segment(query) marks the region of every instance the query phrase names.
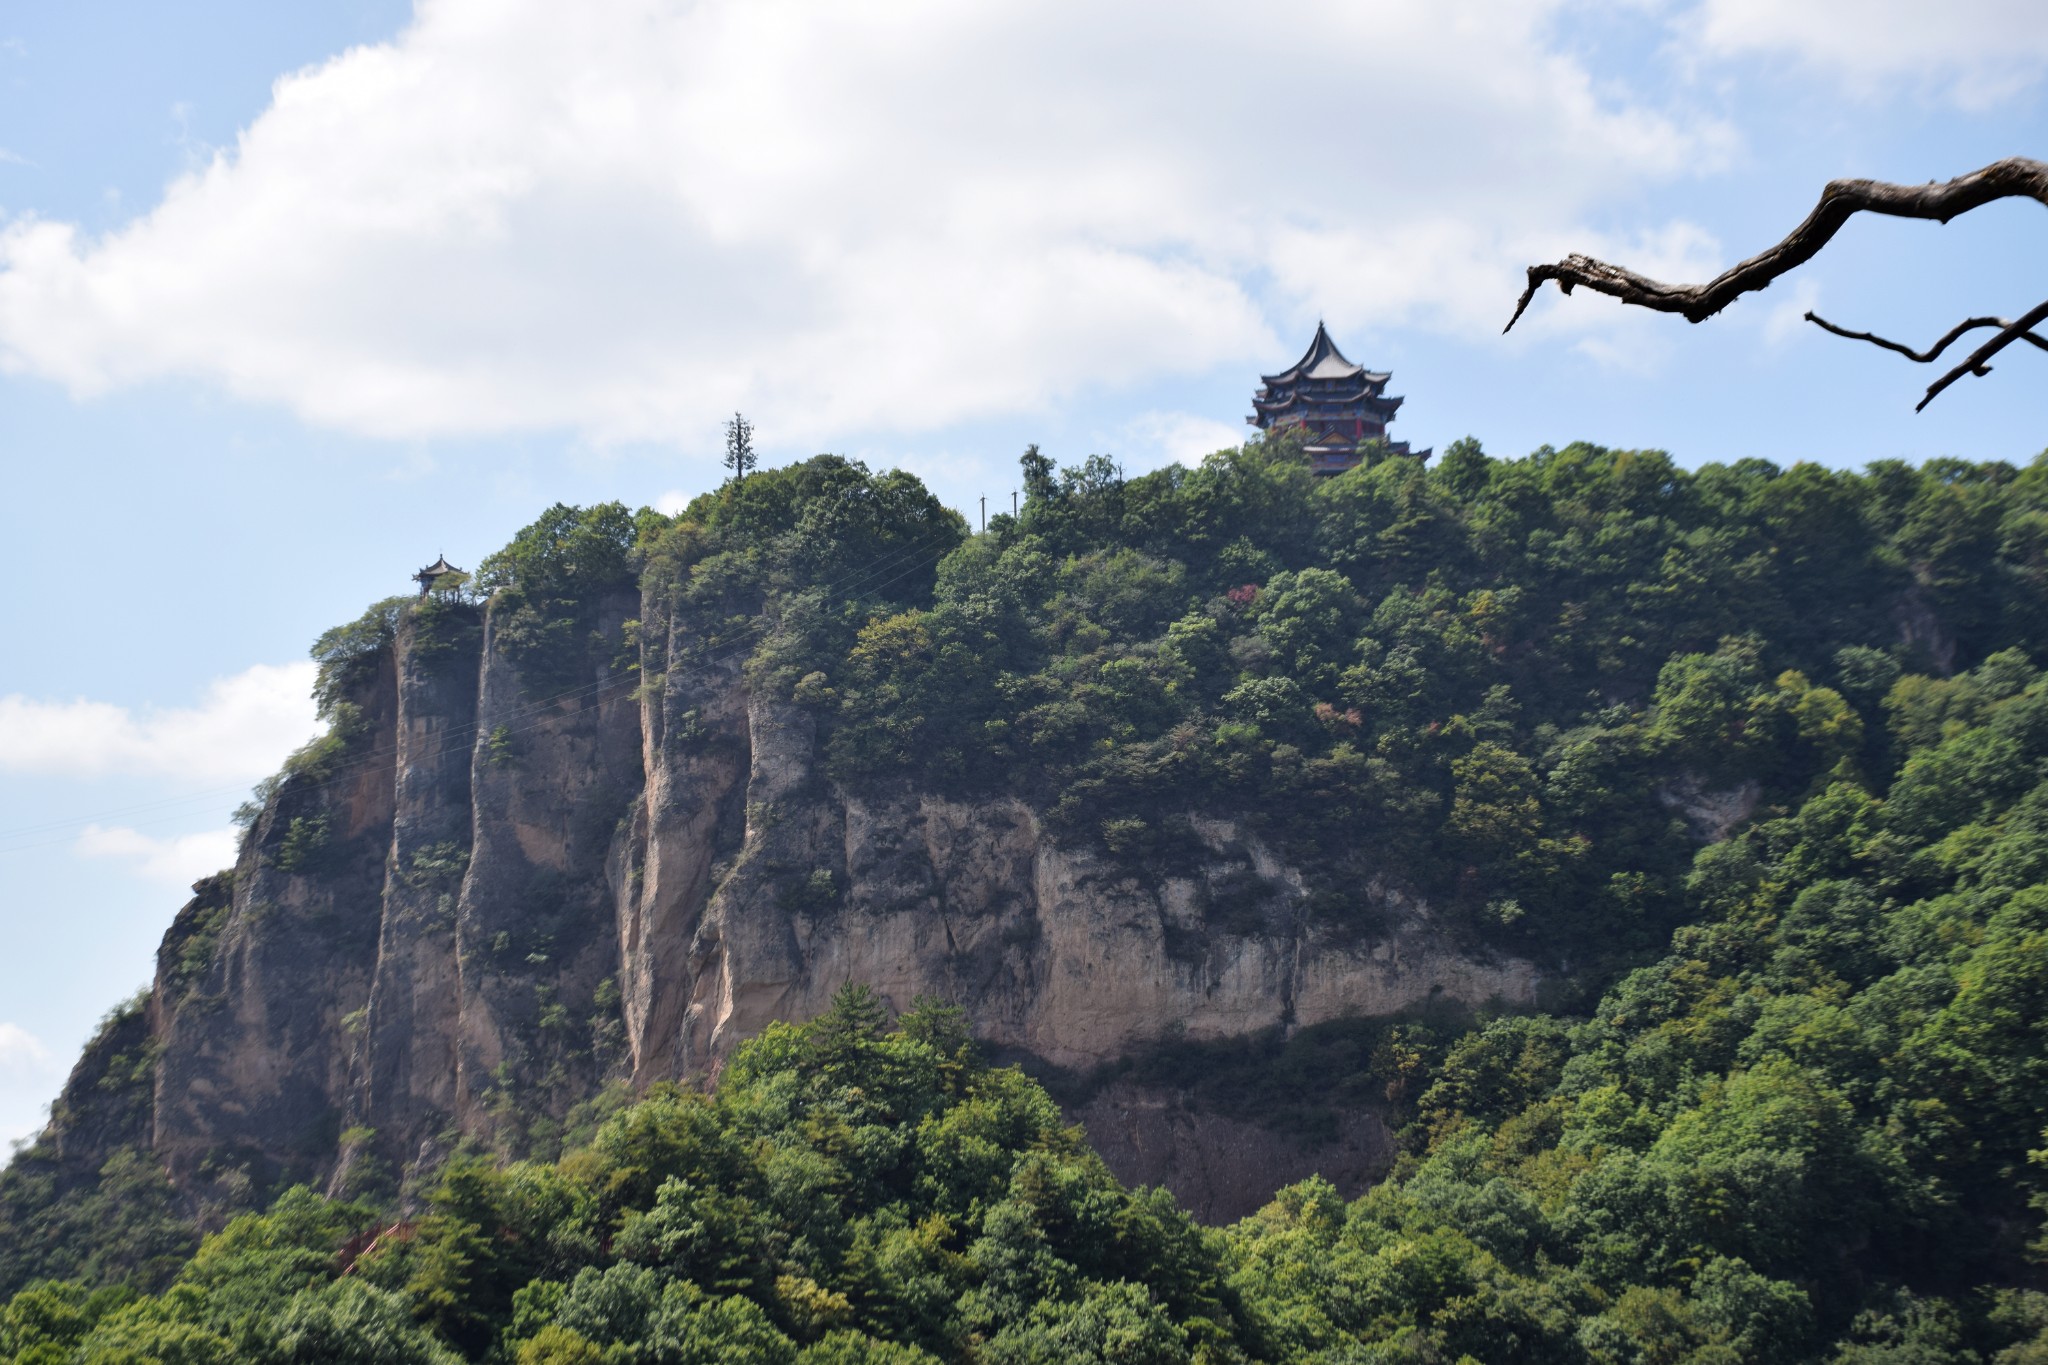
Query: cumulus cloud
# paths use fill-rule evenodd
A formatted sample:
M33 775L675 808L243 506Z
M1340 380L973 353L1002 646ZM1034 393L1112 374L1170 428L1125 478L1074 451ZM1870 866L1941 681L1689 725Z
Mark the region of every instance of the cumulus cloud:
M214 681L194 708L137 709L83 699L55 702L14 695L0 696L0 770L82 776L117 774L167 775L199 780L247 780L273 772L286 754L319 732L310 693L315 666L309 662L286 665L256 665L236 675Z
M0 1020L0 1143L16 1143L32 1137L44 1128L48 1098L62 1074L56 1056L35 1034L15 1023Z
M10 1078L46 1074L55 1066L55 1060L51 1052L36 1036L17 1024L0 1020L0 1077Z
M168 837L149 836L129 827L92 825L88 825L75 840L75 851L82 856L128 860L143 879L181 887L234 864L238 835L232 827Z
M1319 313L1343 332L1408 325L1479 336L1499 330L1524 262L1595 241L1583 228L1617 194L1721 164L1732 139L1724 125L1631 102L1548 42L1559 0L1299 0L1280 6L1146 0L1108 7L1069 0L815 2L424 0L404 33L278 81L271 106L226 150L170 187L155 209L103 237L67 223L25 217L0 230L0 364L88 393L165 376L194 377L342 429L394 438L565 429L592 440L712 441L710 413L758 412L788 441L941 427L971 417L1032 410L1082 390L1271 360Z
M2024 91L2048 74L2048 28L2037 0L1951 0L1935 6L1920 0L1743 0L1704 0L1683 27L1707 52L1726 57L1777 55L1791 58L1843 82L1856 93L1868 96L1893 93L1901 86L1941 94L1966 108L1984 108Z
M1792 284L1790 295L1771 308L1765 319L1763 330L1766 341L1773 346L1781 346L1806 330L1805 314L1817 308L1820 300L1820 284L1809 277Z
M1192 413L1154 411L1140 415L1121 430L1118 449L1132 452L1132 470L1172 462L1194 465L1208 454L1241 445L1254 432L1247 425L1234 426Z

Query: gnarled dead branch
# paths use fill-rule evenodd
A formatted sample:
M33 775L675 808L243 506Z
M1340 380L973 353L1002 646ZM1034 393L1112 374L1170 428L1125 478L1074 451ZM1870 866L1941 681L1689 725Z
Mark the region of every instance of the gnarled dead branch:
M1852 216L1862 212L1943 222L2002 198L2030 198L2048 207L2048 163L2014 156L1949 181L1912 186L1857 179L1830 181L1810 215L1780 242L1702 284L1676 285L1661 282L1619 266L1579 254L1527 268L1528 282L1504 331L1512 329L1544 282L1555 282L1564 295L1581 286L1639 307L1679 314L1695 324L1717 314L1743 293L1757 291L1816 255ZM2047 302L2015 321L1976 317L1958 325L1925 355L1868 333L1852 333L1807 314L1808 319L1836 334L1871 342L1918 360L1930 360L1963 333L1982 327L1997 326L2000 332L1932 385L1916 410L1963 375L1987 373L1987 359L2018 339L2048 348L2030 329L2048 317Z

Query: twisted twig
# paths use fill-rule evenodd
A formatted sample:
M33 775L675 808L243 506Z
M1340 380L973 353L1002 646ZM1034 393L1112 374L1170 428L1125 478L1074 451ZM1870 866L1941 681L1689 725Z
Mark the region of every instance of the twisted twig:
M2044 301L2005 328L1930 386L1916 407L1916 411L1923 410L1939 393L1966 374L1983 374L1988 372L1987 360L2004 347L2029 334L2029 329L2048 318L2048 301Z
M1960 336L1970 331L1986 327L2007 328L2013 325L2010 320L1989 316L1972 318L1959 323L1924 351L1916 351L1905 345L1871 333L1852 331L1832 323L1809 311L1803 317L1832 334L1849 339L1866 341L1905 356L1918 363L1930 363ZM2044 350L2048 350L2048 340L2028 330L2016 337Z

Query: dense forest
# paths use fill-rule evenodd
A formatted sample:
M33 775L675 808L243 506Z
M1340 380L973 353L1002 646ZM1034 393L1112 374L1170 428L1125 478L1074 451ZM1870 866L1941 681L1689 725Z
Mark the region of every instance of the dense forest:
M2007 648L2035 658L2048 643L2048 466L1877 463L1861 475L1752 461L1685 472L1662 453L1575 447L1498 462L1464 440L1431 465L1394 455L1322 481L1286 445L1254 446L1126 481L1106 457L1060 472L1034 449L1023 458L1024 511L971 538L911 480L822 458L704 497L671 526L639 529L645 572L695 605L707 655L776 623L748 660L754 680L820 710L839 780L1015 790L1066 832L1158 870L1187 850L1186 813L1228 803L1321 873L1313 910L1369 932L1360 881L1386 875L1427 898L1441 922L1576 970L1657 950L1682 918L1693 839L1658 793L1755 787L1761 810L1785 812L1838 778L1882 787L1932 721L1898 733L1886 699L1913 710L1928 680ZM487 580L543 576L517 565L562 543L551 530L486 567ZM627 560L624 509L612 509L616 537Z
M1282 441L1127 480L1104 458L1067 471L1028 451L1023 510L974 536L912 478L829 457L731 482L677 515L556 507L463 583L379 607L316 646L328 714L346 732L348 679L406 613L490 591L536 674L590 638L602 594L637 581L687 609L703 664L743 658L749 682L816 712L837 782L1016 793L1058 830L1155 877L1188 857L1190 816L1227 806L1317 872L1308 912L1363 937L1375 932L1368 880L1394 886L1470 945L1542 960L1553 981L1548 1013L1377 1021L1268 1041L1259 1057L1180 1058L1186 1071L1245 1078L1275 1121L1303 1122L1322 1092L1367 1094L1398 1118L1404 1152L1391 1178L1351 1203L1311 1180L1234 1227L1198 1227L1162 1192L1119 1188L1035 1079L979 1058L958 1012L929 1000L895 1020L857 984L820 1020L777 1026L741 1050L706 1095L680 1089L596 1101L550 1157L458 1150L424 1187L367 1169L333 1192L263 1191L202 1241L145 1158L119 1155L91 1191L60 1191L41 1147L0 1175L0 1285L24 1287L0 1314L0 1357L23 1361L1213 1361L2048 1361L2048 1176L2048 674L2048 455L2029 465L1879 462L1858 473L1752 461L1685 471L1661 453L1575 446L1502 462L1465 441L1430 464L1389 453L1323 481ZM92 1089L109 1106L150 1082L134 1011L113 1015Z

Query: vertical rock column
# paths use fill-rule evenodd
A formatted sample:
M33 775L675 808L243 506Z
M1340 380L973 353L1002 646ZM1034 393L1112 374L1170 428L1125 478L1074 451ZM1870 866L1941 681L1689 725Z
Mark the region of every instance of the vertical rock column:
M497 603L486 613L472 775L473 845L457 909L459 992L457 1108L464 1130L519 1146L521 1131L541 1147L541 1128L596 1091L617 1058L607 1056L597 1001L601 983L617 975L616 894L607 881L614 849L643 786L636 672L616 667L624 622L637 606L637 595L626 589L592 605L587 635L568 656L538 654L509 636Z
M691 945L691 1000L683 1027L682 1067L705 1071L740 1041L759 1032L770 1020L809 1017L800 1006L814 991L809 944L818 919L835 918L845 885L845 815L816 770L816 723L814 715L790 702L753 694L747 698L749 753L744 844L731 872L716 889Z
M672 614L662 627L659 602L650 594L642 613L642 727L646 789L631 836L621 848L615 873L623 1021L636 1085L683 1076L682 1029L691 991L690 948L709 898L714 865L737 850L743 829L748 753L746 706L738 659L694 662L682 627Z
M378 1131L378 1147L401 1162L419 1158L421 1146L449 1124L456 1112L459 975L456 950L456 904L470 855L472 832L471 785L481 644L481 612L473 607L431 599L407 614L396 640L395 797L375 979L364 1029L353 1120Z

